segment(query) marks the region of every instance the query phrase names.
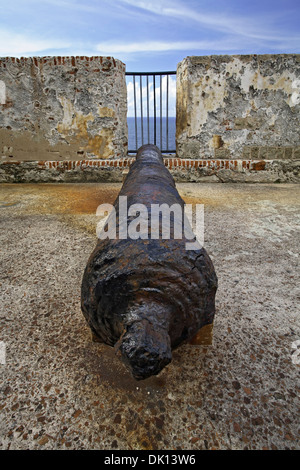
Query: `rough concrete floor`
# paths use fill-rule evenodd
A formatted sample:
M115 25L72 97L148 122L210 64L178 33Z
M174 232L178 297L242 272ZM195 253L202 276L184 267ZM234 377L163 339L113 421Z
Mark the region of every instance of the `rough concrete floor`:
M299 386L300 358L293 346L300 340L298 251L299 247L299 215L300 185L191 184L176 185L186 202L205 203L205 246L214 262L219 281L213 345L208 347L184 345L174 352L172 362L156 377L137 382L133 379L110 347L92 342L89 330L80 311L80 285L85 264L96 242L96 207L103 202L113 202L120 188L120 184L70 184L2 185L0 190L1 238L1 300L0 339L6 347L5 364L0 365L0 449L252 449L299 449Z

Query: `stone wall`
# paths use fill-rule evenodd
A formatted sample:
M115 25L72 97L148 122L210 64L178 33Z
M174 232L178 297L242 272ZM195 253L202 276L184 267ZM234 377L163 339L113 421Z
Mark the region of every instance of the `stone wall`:
M127 96L125 76L125 64L110 57L46 57L16 58L0 58L0 156L2 161L57 160L75 160L99 158L117 158L127 156Z
M300 55L284 55L214 56L188 57L178 64L177 73L177 156L183 158L196 158L280 160L291 160L300 159Z
M124 63L109 57L36 57L19 59L10 57L0 59L0 182L42 182L121 181L132 160L127 155L127 95ZM300 182L300 55L254 55L250 56L226 56L186 57L177 67L177 154L175 158L165 158L165 163L177 181L206 182Z

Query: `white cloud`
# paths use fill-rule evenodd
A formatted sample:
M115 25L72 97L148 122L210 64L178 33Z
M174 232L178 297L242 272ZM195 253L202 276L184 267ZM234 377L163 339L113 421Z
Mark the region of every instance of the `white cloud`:
M99 4L92 4L92 1L86 2L78 2L75 0L26 0L26 2L23 0L15 0L6 6L6 8L14 11L17 9L26 9L24 10L39 8L48 5L51 7L52 11L64 10L88 12L93 13L97 13L99 10ZM105 0L100 1L105 2Z
M0 56L10 56L33 55L45 51L52 49L61 49L70 47L70 44L64 43L60 40L56 39L38 39L33 36L26 34L14 33L10 31L0 30Z
M276 22L278 19L278 13L273 16L271 10L267 14L256 15L254 10L252 15L248 13L241 15L225 13L214 11L205 10L200 4L197 8L188 8L184 2L173 0L171 2L167 0L162 1L160 0L145 1L139 0L118 0L132 7L136 7L153 14L167 17L177 19L181 21L187 20L188 22L197 23L205 28L223 33L227 33L247 38L272 41L278 41L280 34ZM286 31L285 39L293 41L295 38Z
M216 41L207 41L182 41L178 42L158 41L134 42L128 43L110 42L110 41L97 44L95 49L100 53L107 55L121 53L129 54L129 53L152 52L174 51L187 50L208 50L206 49L215 50L233 50L237 48L236 40L231 42L222 40Z
M185 19L194 21L204 26L224 32L224 31L237 32L245 31L249 22L249 18L247 18L247 23L245 23L245 18L230 15L220 14L216 11L205 13L201 11L201 5L196 9L192 9L185 6L185 4L179 1L175 2L156 0L152 0L151 2L138 0L119 0L122 2L131 6L137 7L157 15L168 16L166 17L180 19L181 21Z

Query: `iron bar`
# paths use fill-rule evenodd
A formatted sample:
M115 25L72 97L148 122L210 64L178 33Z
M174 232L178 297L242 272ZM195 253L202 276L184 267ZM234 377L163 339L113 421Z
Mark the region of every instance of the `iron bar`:
M167 150L169 146L168 129L169 120L168 113L168 108L169 90L169 75L167 75L166 88L167 86L166 99L166 146Z
M153 75L153 84L154 102L154 142L155 146L157 144L156 137L156 90L155 79L155 75Z
M147 76L147 108L147 122L148 138L148 143L150 143L150 128L149 111L149 78L147 74Z
M137 128L137 117L136 100L136 92L135 79L135 75L133 78L134 100L134 105L135 123L135 133L136 143L136 147L138 147L138 143Z
M141 115L141 133L142 145L144 145L144 141L143 124L143 104L142 87L142 74L140 77L140 97Z
M146 75L151 76L170 75L176 75L176 71L164 71L162 72L126 72L125 75L128 76L141 76L139 75L148 76Z
M162 147L162 74L160 77L160 150Z

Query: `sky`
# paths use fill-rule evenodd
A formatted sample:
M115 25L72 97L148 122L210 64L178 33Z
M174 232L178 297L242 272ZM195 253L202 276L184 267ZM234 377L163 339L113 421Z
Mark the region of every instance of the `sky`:
M176 71L177 64L187 56L198 55L300 53L300 0L110 0L0 0L0 57L12 56L16 57L29 56L111 56L125 63L127 72L145 72ZM169 115L175 115L176 89L176 77L170 77L169 88ZM128 103L128 116L134 116L132 82L127 77ZM144 81L142 87L144 106L147 89ZM153 84L149 83L150 101L153 102ZM160 83L156 83L156 93L159 101ZM140 88L137 82L136 92L139 97Z
M89 55L113 56L126 64L126 70L134 72L176 70L177 64L187 56L194 55L230 54L300 53L300 0L133 0L0 0L0 56Z

